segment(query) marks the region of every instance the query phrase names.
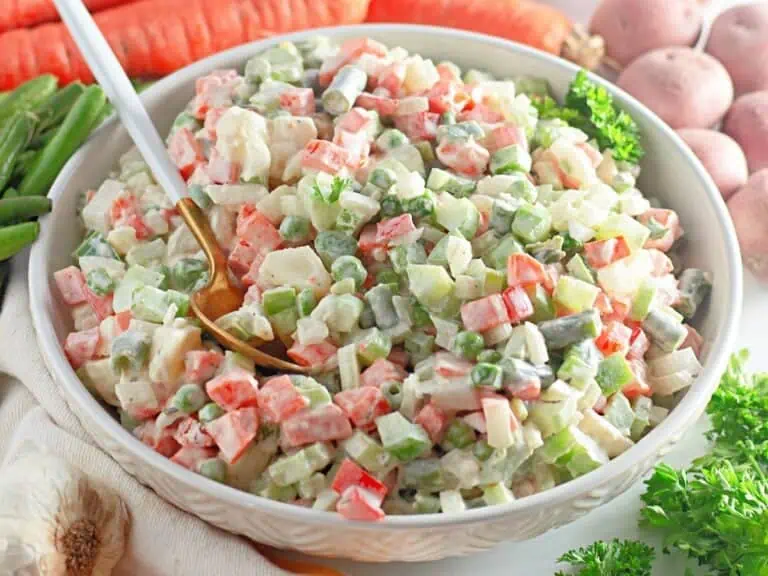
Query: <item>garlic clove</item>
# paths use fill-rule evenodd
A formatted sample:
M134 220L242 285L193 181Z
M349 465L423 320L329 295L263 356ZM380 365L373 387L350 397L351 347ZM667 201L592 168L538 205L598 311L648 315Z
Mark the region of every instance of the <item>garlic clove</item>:
M3 469L0 479L0 542L7 541L31 548L40 573L49 576L108 576L124 553L130 522L127 507L117 494L98 480L91 478L59 457L51 454L37 452L26 455ZM0 573L9 568L3 558L0 562Z

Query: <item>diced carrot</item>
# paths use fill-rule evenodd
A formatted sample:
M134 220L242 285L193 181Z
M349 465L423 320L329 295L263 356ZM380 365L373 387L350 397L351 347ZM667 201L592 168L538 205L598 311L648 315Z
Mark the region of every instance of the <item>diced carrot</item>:
M305 397L300 394L287 375L282 375L268 380L257 393L259 409L264 421L280 423L307 407L309 403Z
M404 369L398 365L388 360L382 359L376 359L373 364L364 370L361 376L361 387L375 386L376 387L386 382L403 382L407 374Z
M399 130L406 134L411 141L432 141L436 139L439 119L439 114L427 111L395 117L395 127Z
M203 428L199 421L191 417L187 417L180 421L173 434L173 437L178 444L183 447L202 447L200 448L213 447L216 445L213 439Z
M598 349L606 356L616 353L626 354L629 349L632 335L632 329L617 321L611 321L604 324L603 329L599 337L595 339L595 343Z
M604 240L589 242L584 245L584 254L587 264L594 269L598 269L606 266L617 260L627 257L630 253L629 246L623 236Z
M180 448L171 458L171 461L184 467L191 470L196 471L200 463L216 456L216 449L208 447L189 446Z
M282 243L282 239L277 228L260 212L251 204L245 204L240 207L237 219L236 234L239 239L247 241L261 252L267 253L280 247Z
M244 407L257 405L257 396L258 384L257 380L244 370L235 370L218 376L207 382L205 388L209 397L226 411L230 412Z
M196 140L192 131L185 127L176 130L170 139L168 146L168 152L171 159L177 167L185 179L191 176L197 165L205 160L200 143Z
M376 521L381 519L386 515L380 507L380 499L375 495L357 486L350 486L345 491L337 503L336 508L338 513L347 520L368 521Z
M213 438L220 450L223 458L230 464L236 462L257 435L259 427L258 410L254 407L246 407L235 411L229 412L205 425L205 431Z
M213 350L191 350L186 353L185 358L185 368L184 377L186 382L201 384L209 380L213 377L224 358L222 354Z
M355 104L357 106L369 110L374 110L382 117L389 117L394 115L397 109L398 101L392 98L371 93L364 93L357 97Z
M470 98L465 88L459 81L455 81L442 79L432 86L426 93L429 103L429 111L440 114L447 112L460 112L469 104Z
M514 253L509 256L507 264L507 283L510 288L518 286L526 287L546 282L547 278L547 274L543 265L537 260L528 254L520 253Z
M378 386L364 386L364 387L340 391L334 397L334 401L343 411L355 427L366 431L375 428L375 419L390 412L392 408Z
M490 154L487 150L474 140L460 141L445 139L440 143L436 149L436 154L439 160L448 167L463 175L471 177L478 177L482 175L486 169L490 158Z
M507 289L503 292L503 296L510 322L517 325L533 315L535 311L533 304L526 291L520 285Z
M314 344L303 346L296 341L287 352L289 357L302 366L318 366L322 365L335 355L338 348L331 343L326 341Z
M100 337L99 327L95 327L90 329L78 332L72 332L67 335L64 346L65 353L71 364L74 369L78 368L86 362L95 358L99 343Z
M488 107L487 105L481 103L474 105L471 109L460 112L457 116L457 120L461 122L470 121L475 121L487 124L493 124L501 122L504 120L504 116L500 113Z
M317 442L337 441L345 439L352 435L352 428L348 419L341 409L336 404L326 404L311 410L304 410L295 414L283 422L281 426L281 446L287 449Z
M310 116L315 113L315 97L312 88L300 88L296 87L288 90L280 94L279 101L280 107L295 116Z
M382 245L390 244L394 240L416 230L411 213L407 213L395 217L380 221L376 226L376 243Z
M330 488L341 495L351 486L357 486L366 490L377 496L381 501L385 497L388 491L386 486L379 480L367 472L353 461L346 457L337 471Z
M627 355L627 359L630 360L637 359L642 360L650 347L650 343L648 338L644 331L639 327L635 327L632 331L629 343L629 349Z
M635 377L633 381L622 389L622 393L630 400L634 399L640 396L651 396L652 392L651 388L647 382L647 365L642 359L634 359L629 361L630 369Z
M435 356L434 372L447 379L461 377L468 375L472 369L471 363L449 352L438 351Z
M680 238L683 234L683 230L676 212L672 210L653 208L637 217L637 220L643 224L648 225L651 220L667 230L658 238L649 238L645 245L646 249L657 249L663 252L669 251L676 240Z
M241 166L224 158L218 154L214 148L210 156L208 166L208 175L213 184L233 184L239 181Z
M113 314L113 309L112 305L113 299L113 294L108 294L104 296L100 296L96 294L86 285L85 290L86 301L94 312L100 321L105 319Z
M349 151L331 142L320 140L311 140L305 145L301 161L302 168L324 172L335 175L345 167L355 168L354 162L351 157Z
M86 302L86 280L84 275L80 269L74 266L69 267L59 270L54 273L54 279L65 303L70 306L81 304Z
M501 294L494 294L483 298L463 304L460 309L462 321L467 329L479 332L483 332L491 329L501 324L509 321L507 309Z
M449 414L431 402L421 409L414 420L415 423L421 425L426 431L434 444L439 444L441 441L450 419Z
M524 130L516 124L507 122L493 128L483 141L484 146L492 153L502 148L516 144L522 146L527 149L528 147L526 136Z

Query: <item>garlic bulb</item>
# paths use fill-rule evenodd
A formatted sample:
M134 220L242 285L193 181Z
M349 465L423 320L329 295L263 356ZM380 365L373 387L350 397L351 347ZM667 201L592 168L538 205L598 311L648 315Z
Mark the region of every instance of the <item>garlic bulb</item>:
M8 553L0 554L0 575L15 574L54 576L108 576L124 553L130 520L126 506L116 493L55 455L36 452L24 456L0 471L0 550L5 548Z

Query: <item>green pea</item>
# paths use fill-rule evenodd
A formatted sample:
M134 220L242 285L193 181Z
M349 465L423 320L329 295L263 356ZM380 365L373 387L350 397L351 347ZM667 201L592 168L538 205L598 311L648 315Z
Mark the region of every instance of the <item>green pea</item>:
M487 363L479 363L472 368L471 375L471 380L475 386L484 387L489 387L495 389L500 389L502 384L503 376L503 371L501 367L495 364Z
M191 414L203 408L206 402L206 395L202 388L195 384L186 384L181 386L173 397L171 403L173 407L187 414Z
M382 218L391 218L399 215L403 213L403 206L399 198L394 194L387 194L380 199L380 214Z
M356 289L360 290L367 277L367 270L359 259L354 256L345 255L336 259L331 266L331 271L334 281L339 282L348 278L354 280Z
M501 361L502 357L501 353L496 350L491 349L487 349L479 353L476 359L477 363L489 363L493 364L497 363Z
M306 288L297 293L296 300L299 316L302 318L309 316L317 305L317 300L313 290L310 288Z
M305 241L309 238L310 232L310 221L306 218L299 216L288 216L283 219L280 225L279 231L282 238L289 242L296 243Z
M320 231L317 236L314 244L315 250L322 260L326 267L330 268L334 260L344 255L355 255L358 247L357 241L354 237L339 231Z
M225 411L219 406L215 403L211 402L206 404L199 410L198 414L198 418L201 423L205 424L217 419L225 414Z
M104 269L99 268L91 271L87 274L86 281L88 286L92 292L99 296L105 296L114 291L115 286L115 282Z
M473 361L484 348L484 339L479 333L472 331L462 331L455 336L454 347L456 353L465 358Z

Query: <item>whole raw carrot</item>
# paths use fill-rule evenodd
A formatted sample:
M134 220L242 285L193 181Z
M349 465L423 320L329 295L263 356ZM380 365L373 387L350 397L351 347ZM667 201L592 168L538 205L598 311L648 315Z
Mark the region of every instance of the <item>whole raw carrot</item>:
M58 14L52 0L5 0L0 15L0 32L21 28L30 27L59 20ZM137 0L84 0L84 3L89 10L94 13L117 5L131 3Z
M263 38L271 33L280 33L316 27L358 23L364 19L369 0L144 0L95 14L95 19L128 74L135 77L150 77L163 75L224 49ZM9 89L28 78L47 72L57 75L62 84L75 80L92 81L91 74L64 26L60 23L46 25L30 30L16 30L0 35L0 52L3 56L3 64L0 68L0 90Z
M529 45L553 54L565 56L591 68L598 63L602 54L602 40L586 38L574 25L565 14L553 7L533 0L371 0L366 22L414 23L448 27L479 32L504 38Z

